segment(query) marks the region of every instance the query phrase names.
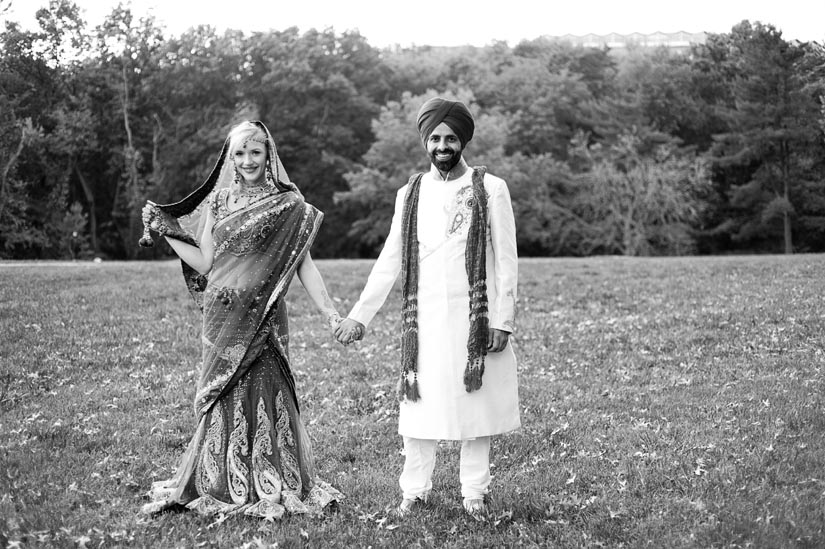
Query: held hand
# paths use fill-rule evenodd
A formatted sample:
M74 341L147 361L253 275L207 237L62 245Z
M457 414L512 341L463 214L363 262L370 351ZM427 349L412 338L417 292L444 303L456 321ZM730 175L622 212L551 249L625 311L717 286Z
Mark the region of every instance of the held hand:
M162 236L179 240L192 244L195 244L193 237L183 229L177 219L159 208L154 202L148 201L142 209L142 220L144 224L144 236L148 235L148 229L152 229ZM149 246L148 242L142 245Z
M155 203L151 201L149 201L142 207L142 218L145 224L146 224L152 229L159 232L163 225L162 213Z
M489 329L487 352L499 352L505 349L509 338L509 332L504 331L497 329Z
M154 217L157 208L154 202L148 200L142 209L142 214L145 216Z
M362 339L365 332L365 326L359 322L349 318L346 318L339 324L334 333L337 339L341 344L346 345L354 341Z
M142 247L151 247L155 244L150 233L150 228L154 218L156 208L154 203L147 200L147 204L143 207L142 212L143 231L142 236L139 241L139 245Z
M153 201L148 201L143 207L141 213L143 222L145 227L158 231L160 227L160 210Z

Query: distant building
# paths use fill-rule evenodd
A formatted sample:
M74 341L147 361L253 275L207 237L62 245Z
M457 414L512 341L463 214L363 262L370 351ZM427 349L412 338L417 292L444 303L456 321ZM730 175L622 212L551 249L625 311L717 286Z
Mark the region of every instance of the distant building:
M658 47L662 46L679 51L688 51L692 44L705 44L708 33L702 32L693 33L681 31L672 33L656 32L647 34L641 33L635 33L625 34L613 33L601 35L597 34L576 35L568 34L560 36L544 36L549 40L569 43L576 46L600 48L606 47L612 50L619 50L631 47Z

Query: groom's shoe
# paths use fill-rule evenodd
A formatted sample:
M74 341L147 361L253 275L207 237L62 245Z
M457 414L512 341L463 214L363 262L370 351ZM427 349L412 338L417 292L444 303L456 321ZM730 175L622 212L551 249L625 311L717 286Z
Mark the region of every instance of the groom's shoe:
M400 518L407 516L423 506L426 502L426 498L418 497L413 498L404 498L396 509L396 515Z
M487 497L480 497L478 498L464 498L463 505L466 512L474 519L478 521L483 521L486 517L488 513L487 501Z

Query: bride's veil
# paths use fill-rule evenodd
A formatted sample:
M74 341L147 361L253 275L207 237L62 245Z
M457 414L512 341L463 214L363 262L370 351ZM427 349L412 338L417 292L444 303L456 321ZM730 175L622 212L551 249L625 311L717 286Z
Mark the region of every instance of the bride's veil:
M230 136L225 141L218 158L210 174L203 184L179 202L157 206L163 211L177 218L183 228L192 235L196 243L200 242L206 218L205 212L208 197L213 193L232 184L235 173L234 165L230 156ZM292 191L301 194L296 185L292 183L279 157L274 139L265 124L258 120L240 123L255 125L266 134L269 166L274 180L276 189L280 192Z

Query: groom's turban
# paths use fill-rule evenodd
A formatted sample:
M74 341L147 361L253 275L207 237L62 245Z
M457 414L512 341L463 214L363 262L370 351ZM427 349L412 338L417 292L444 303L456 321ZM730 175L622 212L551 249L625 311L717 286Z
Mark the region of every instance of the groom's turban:
M472 139L475 126L472 115L464 104L458 101L451 101L437 97L426 101L418 112L417 125L422 141L426 146L426 141L435 128L442 122L446 123L455 133L461 142L462 148Z

